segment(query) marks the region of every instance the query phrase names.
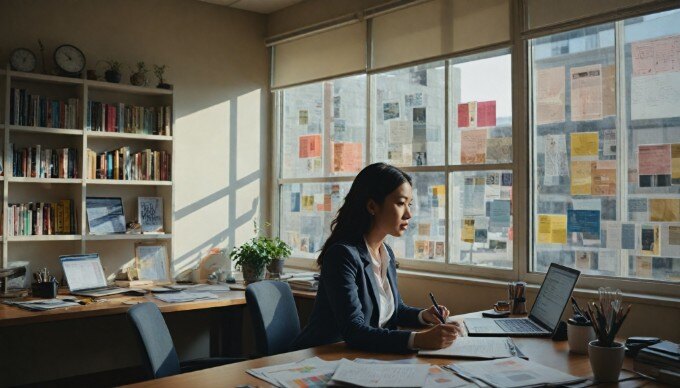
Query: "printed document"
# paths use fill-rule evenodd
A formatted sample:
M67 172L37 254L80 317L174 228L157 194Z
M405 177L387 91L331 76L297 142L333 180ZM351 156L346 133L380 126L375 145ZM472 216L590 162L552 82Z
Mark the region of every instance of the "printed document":
M451 357L463 358L492 359L513 357L514 345L512 350L509 342L509 338L503 337L458 337L449 347L436 350L420 350L417 355L422 356Z
M478 379L494 387L520 387L544 385L559 385L578 382L586 379L564 373L537 363L517 358L510 358L506 359L462 363L458 364L452 364L446 367L462 375Z
M425 385L429 372L430 364L415 364L411 365L397 364L364 364L342 359L340 362L332 380L333 382L344 383L360 386L369 387L420 387Z

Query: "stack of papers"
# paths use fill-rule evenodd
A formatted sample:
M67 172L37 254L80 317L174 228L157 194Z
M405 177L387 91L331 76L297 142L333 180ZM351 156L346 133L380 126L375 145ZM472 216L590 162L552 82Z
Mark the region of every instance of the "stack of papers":
M554 385L564 385L583 381L586 379L564 373L537 363L514 357L505 359L462 363L448 365L447 368L468 379L485 383L494 387L505 387L509 388Z
M154 294L155 297L160 300L167 303L173 303L186 302L198 300L211 299L217 299L218 296L209 292L196 292L182 291L180 292L169 293L161 294Z
M289 285L293 289L307 291L317 291L319 282L312 277L307 277L295 278L295 277L288 280Z
M224 284L200 284L193 286L189 287L189 289L193 292L226 292L230 291L230 289L228 285ZM172 287L175 288L177 287Z
M327 361L314 357L299 362L248 370L248 373L273 385L279 387L321 386L343 384L350 384L358 386L383 387L416 387L439 388L453 388L466 386L471 384L440 367L427 364L418 364L415 359L392 361L383 361L368 359L357 359L353 361L343 359L336 361Z
M43 311L66 307L79 306L79 305L75 300L75 298L66 298L62 299L58 298L52 299L39 299L27 301L5 301L5 303L9 305L13 305L21 308L33 311Z
M491 359L515 357L524 357L512 340L508 337L458 337L450 346L446 348L435 350L420 350L417 355L421 356L450 357L457 358L480 359Z

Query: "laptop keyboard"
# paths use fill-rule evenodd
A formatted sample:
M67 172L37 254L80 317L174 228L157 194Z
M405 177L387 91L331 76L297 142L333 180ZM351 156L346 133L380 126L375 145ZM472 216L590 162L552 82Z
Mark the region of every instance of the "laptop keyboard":
M506 332L525 333L538 333L543 331L537 325L533 324L530 320L526 319L502 319L494 321Z

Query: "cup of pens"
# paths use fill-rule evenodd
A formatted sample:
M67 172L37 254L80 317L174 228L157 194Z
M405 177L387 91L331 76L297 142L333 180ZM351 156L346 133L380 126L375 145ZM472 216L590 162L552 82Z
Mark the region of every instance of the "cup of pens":
M35 282L32 285L32 296L42 298L49 299L56 298L58 289L58 283L55 277L50 275L48 270L46 268L42 270L34 273L34 278Z
M508 301L511 307L511 314L526 314L526 282L519 282L514 282L508 283Z

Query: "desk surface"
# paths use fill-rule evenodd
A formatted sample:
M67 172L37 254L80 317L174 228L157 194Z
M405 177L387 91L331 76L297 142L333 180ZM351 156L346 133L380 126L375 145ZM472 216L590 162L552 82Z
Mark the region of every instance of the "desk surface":
M299 298L306 299L315 299L316 297L317 292L315 291L307 291L292 289L292 292L294 296ZM237 283L233 284L229 284L229 287L233 290L245 290L246 286L242 281L238 281Z
M458 361L448 358L418 357L414 354L408 355L399 355L364 352L350 349L343 342L330 345L323 346L267 357L242 362L174 376L155 380L151 380L133 385L135 387L184 387L189 386L212 387L223 387L227 381L229 386L248 385L264 387L269 384L246 373L248 369L293 362L316 356L326 360L336 360L342 358L371 358L383 360L392 360L408 358L415 358L420 362L441 365L445 365ZM567 341L554 342L549 339L541 338L514 338L515 343L531 360L576 376L593 377L587 355L577 355L569 353ZM652 381L641 379L637 379L619 383L618 386L625 387L660 386ZM632 370L632 359L626 358L624 362L624 369ZM623 370L620 378L634 377L633 373ZM476 315L471 314L467 317Z
M231 291L227 292L212 292L220 297L216 299L177 303L169 303L163 302L149 294L137 297L120 295L101 298L87 305L55 309L56 310L35 312L21 309L17 307L0 304L0 327L29 324L62 320L111 315L125 313L134 303L151 302L156 304L163 313L215 308L239 305L246 305L245 295L243 291Z

